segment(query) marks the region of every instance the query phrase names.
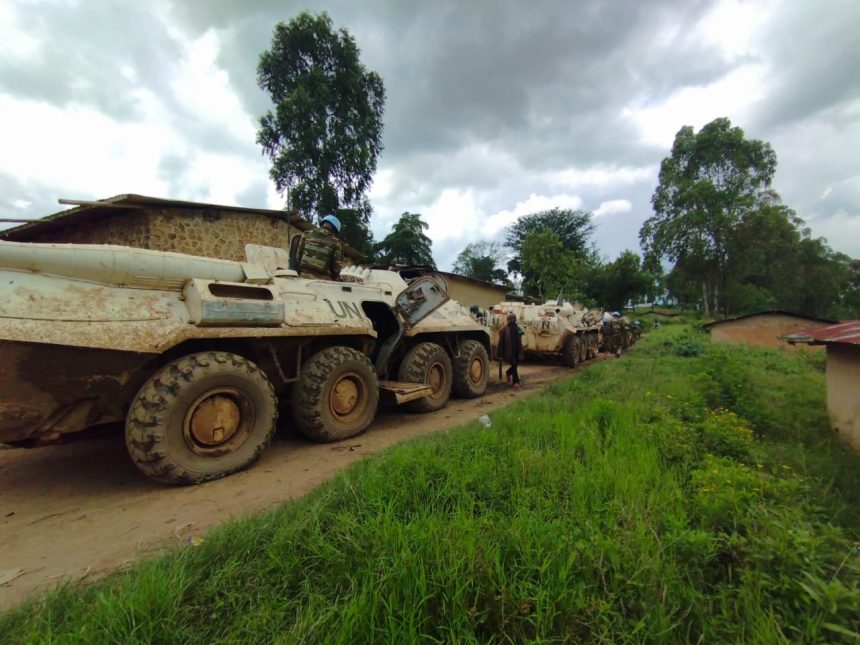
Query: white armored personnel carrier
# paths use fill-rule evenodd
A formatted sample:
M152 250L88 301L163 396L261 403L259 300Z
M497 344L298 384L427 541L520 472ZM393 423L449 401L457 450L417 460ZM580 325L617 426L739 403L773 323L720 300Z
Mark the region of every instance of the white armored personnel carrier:
M506 323L508 313L515 313L517 322L523 332L522 341L524 351L527 356L540 358L559 357L566 366L574 367L579 363L596 357L601 342L600 335L601 323L599 314L582 309L575 308L569 303L558 304L552 301L542 305L528 304L517 302L502 302L492 307L486 319L493 341L493 348L497 347L499 331Z
M53 442L94 425L124 420L127 448L137 467L153 479L170 484L194 483L227 475L253 463L274 437L280 402L288 403L294 425L315 441L335 441L362 432L375 418L381 390L418 412L443 408L452 392L463 397L480 397L487 385L490 334L457 303L448 299L443 277L355 267L345 269L342 282L302 279L290 270L285 250L248 245L246 263L116 246L0 242L0 443L26 447Z

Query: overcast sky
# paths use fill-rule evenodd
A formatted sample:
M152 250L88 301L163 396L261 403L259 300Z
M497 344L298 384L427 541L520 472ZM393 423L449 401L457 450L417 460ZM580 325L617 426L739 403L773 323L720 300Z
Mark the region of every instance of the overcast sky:
M268 161L255 143L257 120L271 105L256 85L257 58L270 44L274 25L304 10L328 11L336 27L345 27L357 40L364 64L382 76L387 94L383 151L371 195L374 235L380 240L403 211L420 212L428 223L436 262L446 270L467 242L496 238L519 216L551 207L582 208L596 213L598 249L611 259L626 248L638 250L638 229L649 214L660 161L668 155L675 133L684 125L699 127L721 115L774 147L779 161L774 185L785 201L836 249L860 258L860 2L853 0L719 1L665 0L523 1L481 0L291 2L287 1L191 0L137 2L104 0L0 0L0 217L40 217L60 210L57 198L97 199L125 193L280 209L284 203L268 178Z

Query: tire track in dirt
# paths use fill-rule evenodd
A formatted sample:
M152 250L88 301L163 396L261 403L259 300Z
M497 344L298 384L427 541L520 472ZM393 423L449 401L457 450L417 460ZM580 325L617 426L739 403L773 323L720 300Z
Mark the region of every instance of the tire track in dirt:
M545 384L571 375L571 370L561 366L525 365L520 368L525 387L515 391L492 377L486 395L472 400L451 400L448 406L432 414L416 415L391 407L383 409L371 427L362 435L334 444L315 444L285 432L251 469L214 482L188 487L165 487L147 479L136 469L126 451L121 427L107 437L30 450L20 449L0 450L0 610L10 608L32 594L51 587L64 580L91 580L170 544L184 542L229 519L258 512L276 504L302 496L350 464L404 440L455 427L537 391Z

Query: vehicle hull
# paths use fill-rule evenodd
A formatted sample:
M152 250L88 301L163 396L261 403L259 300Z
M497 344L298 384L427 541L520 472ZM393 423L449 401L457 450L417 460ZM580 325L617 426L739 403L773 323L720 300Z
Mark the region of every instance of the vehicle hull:
M53 441L63 434L77 432L93 425L122 420L125 412L123 402L128 400L130 391L135 389L143 368L155 360L156 355L29 342L0 341L0 443L30 445Z

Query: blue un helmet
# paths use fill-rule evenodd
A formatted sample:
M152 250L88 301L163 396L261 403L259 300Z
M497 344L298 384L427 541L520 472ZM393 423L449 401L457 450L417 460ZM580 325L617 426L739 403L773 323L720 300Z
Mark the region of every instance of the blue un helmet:
M332 214L328 214L323 217L321 221L321 225L325 223L329 223L334 229L336 233L340 233L341 227L341 222L337 217Z

